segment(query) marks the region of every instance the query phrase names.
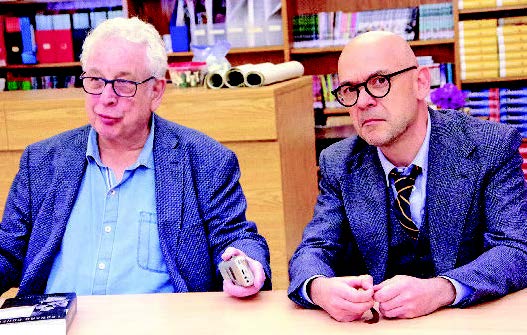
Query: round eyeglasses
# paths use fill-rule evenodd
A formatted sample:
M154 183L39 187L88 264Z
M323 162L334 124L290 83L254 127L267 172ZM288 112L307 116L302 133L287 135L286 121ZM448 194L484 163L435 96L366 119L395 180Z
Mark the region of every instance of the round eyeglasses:
M391 84L390 80L392 77L417 68L417 66L413 66L388 74L380 75L382 74L377 74L370 76L365 82L354 85L347 83L341 85L331 92L340 104L346 107L352 107L357 103L360 91L360 87L364 86L366 92L371 96L375 98L383 98L390 92Z
M101 95L104 89L107 84L111 84L114 92L117 96L124 97L134 97L137 91L137 86L156 78L152 76L140 82L122 79L117 79L109 80L104 78L98 77L94 77L81 75L80 78L82 81L83 88L86 93L94 95Z

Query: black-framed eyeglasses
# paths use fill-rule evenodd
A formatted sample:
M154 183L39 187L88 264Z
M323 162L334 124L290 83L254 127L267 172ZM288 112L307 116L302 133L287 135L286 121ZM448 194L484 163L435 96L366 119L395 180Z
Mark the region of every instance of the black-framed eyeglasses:
M109 80L104 78L98 77L85 76L83 74L79 77L82 81L83 88L86 93L94 95L101 95L104 89L107 84L111 84L114 92L117 96L124 97L134 97L137 91L137 86L145 83L156 78L152 76L140 82L133 81L124 79L117 79Z
M414 69L417 69L417 66L413 66L388 74L375 74L368 78L365 82L354 85L348 83L341 85L331 92L340 104L346 107L352 107L357 103L360 91L360 87L364 86L366 92L371 96L375 98L383 98L390 92L391 84L390 79L395 76Z

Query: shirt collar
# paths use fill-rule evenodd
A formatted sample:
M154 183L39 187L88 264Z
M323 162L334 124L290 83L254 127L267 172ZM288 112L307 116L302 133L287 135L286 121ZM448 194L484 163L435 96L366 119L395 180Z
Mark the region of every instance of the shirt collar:
M416 165L421 167L423 175L427 175L428 165L428 159L429 145L431 130L431 121L430 114L428 111L428 115L427 128L425 138L417 154L414 158L410 165L405 167L397 167L398 171L402 171L405 173L409 173L409 169L411 165ZM391 170L396 167L385 157L381 150L377 146L377 151L383 170L384 170L386 182L389 187L390 181L388 176Z
M137 160L133 165L127 168L127 170L132 170L142 165L150 169L154 169L153 158L153 143L154 139L155 119L156 118L152 117L151 122L150 132ZM97 134L94 128L91 127L88 138L87 148L86 153L86 157L88 160L93 159L97 165L101 166L105 166L102 162L100 157L100 153L98 147L98 141Z

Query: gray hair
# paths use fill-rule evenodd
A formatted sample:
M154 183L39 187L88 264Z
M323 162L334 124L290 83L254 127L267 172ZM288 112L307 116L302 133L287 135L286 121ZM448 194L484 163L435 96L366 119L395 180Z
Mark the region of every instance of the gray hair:
M80 61L84 71L86 61L93 50L93 46L99 41L104 40L108 38L115 37L121 38L130 42L142 44L146 46L146 54L148 61L148 68L152 76L159 78L165 78L168 66L168 61L164 43L159 33L154 26L139 19L137 17L129 18L118 17L106 20L89 33L83 44L82 53L80 57Z

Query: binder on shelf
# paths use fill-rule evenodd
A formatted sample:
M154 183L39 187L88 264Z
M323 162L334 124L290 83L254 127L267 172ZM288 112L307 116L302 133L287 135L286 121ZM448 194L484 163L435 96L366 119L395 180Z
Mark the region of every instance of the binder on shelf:
M281 0L264 0L264 27L265 39L266 45L270 46L275 45L283 45L282 17L282 13L281 11L282 7Z
M29 17L20 17L19 20L22 38L22 52L21 56L23 64L37 64L36 51L36 46L34 30L33 26L30 22Z
M106 20L107 20L107 12L105 11L94 11L90 12L90 17L91 27L94 29L101 23Z
M247 21L247 0L226 0L226 36L232 47L235 48L246 47L247 45L246 31Z
M55 52L53 49L54 42L53 25L52 15L36 14L35 17L35 36L37 47L37 58L39 63L55 63Z
M4 35L5 24L4 23L4 16L0 15L0 67L8 65L7 64L7 56L5 40Z
M22 39L22 35L20 26L20 22L18 17L11 17L7 16L9 17L5 17L5 33L4 37L6 46L7 60L7 64L22 64L22 52L23 48Z
M54 38L55 58L55 62L71 62L74 60L73 51L73 46L71 25L70 16L69 14L54 14L53 17Z
M112 9L107 12L107 15L108 19L116 18L119 17L123 17L124 15L123 11L121 10L116 9Z
M189 51L189 33L187 25L185 23L184 4L184 0L177 0L177 4L174 9L169 24L169 28L171 40L171 46L173 52L182 52Z
M90 31L90 27L89 12L77 12L72 14L72 24L73 22L72 31L72 38L74 58L75 61L78 61L82 52L82 45L85 38Z

